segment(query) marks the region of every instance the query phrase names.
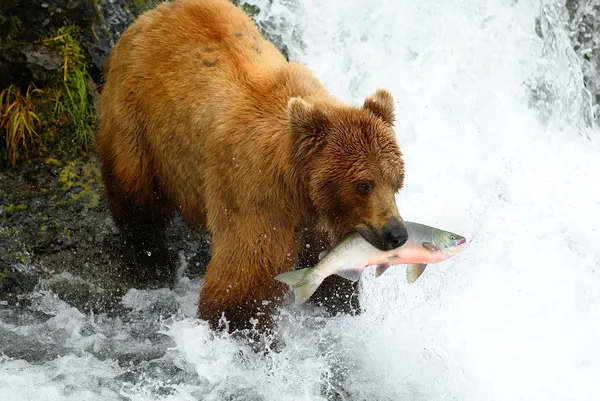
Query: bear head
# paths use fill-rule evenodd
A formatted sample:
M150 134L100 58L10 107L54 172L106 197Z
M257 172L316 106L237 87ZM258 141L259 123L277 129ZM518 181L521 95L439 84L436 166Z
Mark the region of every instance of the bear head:
M388 91L380 89L366 99L361 107L354 107L326 100L305 100L299 97L289 99L287 111L292 133L293 155L295 162L304 173L310 198L317 212L320 224L327 230L335 244L352 231L357 231L373 245L382 250L393 249L405 243L408 237L407 231L396 204L395 195L403 186L404 176L404 161L393 130L394 108L392 95Z

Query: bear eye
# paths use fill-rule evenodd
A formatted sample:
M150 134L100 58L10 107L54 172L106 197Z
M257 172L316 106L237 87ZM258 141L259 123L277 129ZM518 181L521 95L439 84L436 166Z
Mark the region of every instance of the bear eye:
M356 184L356 192L360 195L361 195L365 196L370 194L372 190L372 183L368 182L361 182Z

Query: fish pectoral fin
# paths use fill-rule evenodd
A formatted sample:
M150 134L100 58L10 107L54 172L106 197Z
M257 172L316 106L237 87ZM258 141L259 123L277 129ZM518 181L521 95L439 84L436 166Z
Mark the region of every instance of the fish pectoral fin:
M412 283L415 282L421 275L424 271L427 265L428 264L410 264L407 268L406 274L408 283Z
M362 268L350 268L342 270L341 270L336 274L348 280L355 281L359 279L362 272Z
M424 242L423 241L422 246L431 251L438 251L441 249L435 245L429 242Z
M328 254L329 250L325 250L325 251L320 252L318 256L319 260L321 260Z
M382 275L390 266L389 264L379 264L376 268L376 274L375 272L376 277L378 277Z

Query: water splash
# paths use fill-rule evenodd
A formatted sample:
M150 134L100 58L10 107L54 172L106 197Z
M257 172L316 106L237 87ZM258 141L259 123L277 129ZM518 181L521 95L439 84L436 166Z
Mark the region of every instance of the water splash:
M537 21L539 29L537 31L543 40L542 53L542 65L541 74L536 77L537 87L533 88L535 108L538 108L545 122L552 122L556 124L565 124L569 127L574 127L587 137L588 128L594 128L593 102L591 93L584 85L584 78L580 61L572 47L569 36L567 11L563 6L555 1L543 1L540 5L540 14Z
M600 1L596 0L590 0L586 1L574 1L566 3L569 11L570 19L570 29L573 46L581 61L585 85L590 91L594 100L594 112L596 124L600 124Z

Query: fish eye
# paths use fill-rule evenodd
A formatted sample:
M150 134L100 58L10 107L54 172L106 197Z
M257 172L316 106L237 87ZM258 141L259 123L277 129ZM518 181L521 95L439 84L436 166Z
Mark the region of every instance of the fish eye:
M452 240L456 240L457 239L455 235L450 235L450 239Z

